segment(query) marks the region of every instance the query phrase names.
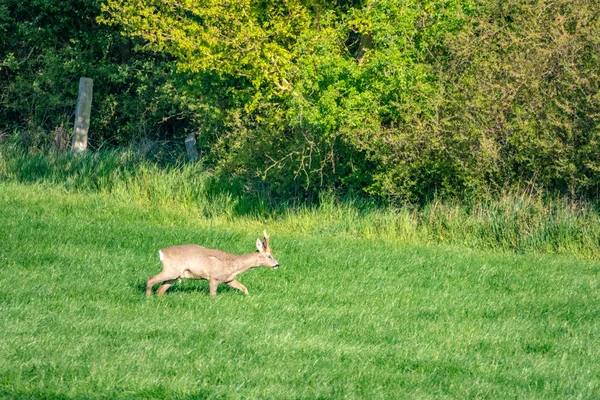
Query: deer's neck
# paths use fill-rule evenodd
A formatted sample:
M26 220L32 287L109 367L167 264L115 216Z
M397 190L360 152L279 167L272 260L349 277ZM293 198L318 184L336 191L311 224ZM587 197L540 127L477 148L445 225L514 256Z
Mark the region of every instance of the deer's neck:
M254 267L260 266L259 253L249 253L251 254L240 255L235 262L232 267L232 273L236 274L236 275Z

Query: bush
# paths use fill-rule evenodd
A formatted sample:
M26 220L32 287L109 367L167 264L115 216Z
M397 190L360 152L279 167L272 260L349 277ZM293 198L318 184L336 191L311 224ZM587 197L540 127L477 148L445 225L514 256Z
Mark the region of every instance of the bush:
M189 132L196 132L204 163L223 176L243 182L249 192L261 192L285 199L316 199L322 190L366 194L393 202L424 202L436 196L455 199L488 198L511 188L529 187L540 193L592 198L600 193L600 88L600 9L586 0L542 2L523 0L372 1L343 3L292 1L251 2L238 0L187 5L170 0L157 4L143 0L108 0L101 4L90 0L72 0L59 6L40 0L28 7L11 0L0 6L1 52L7 55L1 65L0 129L21 131L23 147L40 147L57 127L70 125L78 76L86 75L96 79L92 127L92 146L127 145L144 137L179 143Z

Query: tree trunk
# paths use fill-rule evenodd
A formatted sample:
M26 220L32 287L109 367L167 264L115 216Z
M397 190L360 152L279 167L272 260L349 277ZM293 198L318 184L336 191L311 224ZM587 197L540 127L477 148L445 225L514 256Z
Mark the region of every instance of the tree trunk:
M198 150L196 146L196 137L195 139L196 134L195 133L191 133L185 140L185 144L188 160L190 162L196 162L199 158L199 154Z

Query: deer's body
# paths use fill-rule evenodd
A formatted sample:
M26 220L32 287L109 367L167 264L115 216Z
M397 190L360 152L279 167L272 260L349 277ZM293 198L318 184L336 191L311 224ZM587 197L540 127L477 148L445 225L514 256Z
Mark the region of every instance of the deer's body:
M225 283L248 294L248 290L236 280L236 276L252 267L265 266L277 269L279 265L271 253L268 235L264 231L264 240L257 239L256 245L258 252L242 255L231 254L220 250L206 248L195 244L188 244L160 249L159 254L162 265L162 272L148 279L146 289L146 295L151 297L153 284L164 282L157 290L157 295L162 295L173 283L177 279L205 279L209 281L210 292L211 296L215 296L218 283Z

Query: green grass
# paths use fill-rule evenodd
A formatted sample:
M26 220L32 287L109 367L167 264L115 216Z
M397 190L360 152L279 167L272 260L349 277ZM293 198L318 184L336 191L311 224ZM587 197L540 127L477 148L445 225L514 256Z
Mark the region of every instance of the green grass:
M382 206L370 200L358 197L341 199L332 194L323 193L314 204L296 204L290 201L274 201L263 193L249 192L238 182L224 181L199 165L182 164L162 166L139 157L133 151L104 151L76 157L69 155L28 154L5 144L0 146L0 181L41 184L71 193L99 193L108 195L116 201L148 208L169 209L168 220L174 214L182 213L211 226L254 226L257 220L284 231L308 235L332 234L349 238L380 238L400 243L442 244L523 254L561 254L584 259L600 259L600 204L550 196L533 195L523 191L510 191L496 196L491 200L470 203L434 200L423 206Z
M99 398L275 398L280 399L351 398L539 398L600 398L600 322L599 261L560 256L470 250L463 246L411 244L409 238L377 240L376 217L352 234L361 217L336 206L331 212L306 209L296 217L281 215L266 221L251 217L210 217L192 207L141 201L127 201L113 193L75 192L58 185L0 182L0 398ZM213 300L206 281L185 281L175 284L162 299L144 297L145 278L160 271L157 249L174 244L192 242L237 253L253 251L254 241L264 227L270 231L273 250L282 267L278 270L253 269L238 278L250 290L250 297L223 285Z

